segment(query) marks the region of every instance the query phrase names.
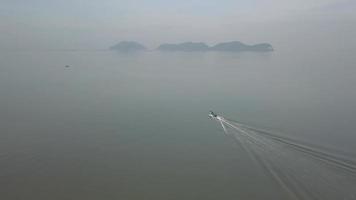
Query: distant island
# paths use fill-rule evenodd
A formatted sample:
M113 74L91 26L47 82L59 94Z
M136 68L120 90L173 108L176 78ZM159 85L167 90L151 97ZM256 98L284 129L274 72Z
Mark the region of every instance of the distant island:
M200 51L212 51L235 52L249 51L258 52L266 52L273 51L272 45L268 43L261 43L252 45L248 45L238 41L227 42L219 43L213 46L209 46L202 42L187 42L175 44L170 44L168 43L159 45L159 47L155 50L162 51L183 51L187 52ZM139 43L131 41L123 41L111 47L110 46L110 50L125 52L140 51L147 50L146 47Z
M247 45L241 42L237 41L231 41L233 42L228 42L216 44L216 45L211 47L210 50L217 51L256 51L260 52L269 51L273 51L273 46L267 43L261 43L253 45Z
M110 50L118 51L123 52L129 52L142 51L146 50L146 47L141 44L137 42L131 41L122 41L117 44L113 46L110 47Z
M257 51L261 52L268 51L273 51L273 46L267 43L263 43L252 45L247 45L241 42L237 41L231 41L233 42L229 42L219 43L211 47L204 43L200 42L196 43L192 42L188 42L176 44L163 44L158 47L157 50L164 51L228 51L232 52L245 51Z

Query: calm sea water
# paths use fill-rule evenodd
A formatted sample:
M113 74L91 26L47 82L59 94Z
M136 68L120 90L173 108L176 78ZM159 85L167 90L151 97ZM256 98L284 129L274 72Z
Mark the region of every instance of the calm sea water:
M212 110L228 118L239 120L251 125L271 129L304 142L332 149L352 159L356 152L355 142L356 106L356 69L355 52L345 51L329 53L314 51L279 50L269 53L164 53L154 52L123 54L108 51L28 52L0 52L0 199L52 200L77 199L172 199L286 199L285 194L276 182L264 173L233 140L225 137L220 126L207 118L208 111Z

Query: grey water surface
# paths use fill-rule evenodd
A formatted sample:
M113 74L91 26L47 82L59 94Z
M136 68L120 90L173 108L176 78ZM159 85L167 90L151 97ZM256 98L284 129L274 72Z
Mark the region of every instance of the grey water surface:
M117 53L109 51L5 51L0 53L0 199L52 200L77 199L93 200L102 199L168 199L172 200L207 199L288 199L287 195L276 182L251 160L243 148L224 135L221 127L206 116L211 109L227 118L238 120L250 125L274 130L288 137L310 144L326 148L353 160L356 154L356 88L355 50L339 51L283 50L276 47L276 51L267 53L171 52L159 52Z

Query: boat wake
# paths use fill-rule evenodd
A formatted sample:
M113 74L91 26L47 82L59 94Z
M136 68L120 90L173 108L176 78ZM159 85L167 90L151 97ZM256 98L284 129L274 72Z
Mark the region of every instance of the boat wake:
M235 139L245 150L265 171L270 176L281 186L291 199L314 199L329 200L342 199L349 200L356 199L356 163L340 155L333 154L319 148L306 145L279 135L270 131L265 130L249 126L245 124L218 116L216 119L221 125L225 134Z

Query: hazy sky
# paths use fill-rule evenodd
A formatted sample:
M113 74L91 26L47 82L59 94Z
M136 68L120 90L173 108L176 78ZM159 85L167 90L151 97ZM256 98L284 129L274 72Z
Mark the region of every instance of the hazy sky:
M123 40L135 40L143 43L151 48L163 42L202 41L212 44L219 41L240 40L248 43L261 42L282 43L287 40L306 41L313 41L315 37L332 41L336 43L351 40L355 44L353 37L356 33L356 0L188 0L66 0L0 0L0 37L1 49L50 49L73 48L79 49L92 48L106 48L116 42ZM343 37L342 41L338 41L337 37Z

